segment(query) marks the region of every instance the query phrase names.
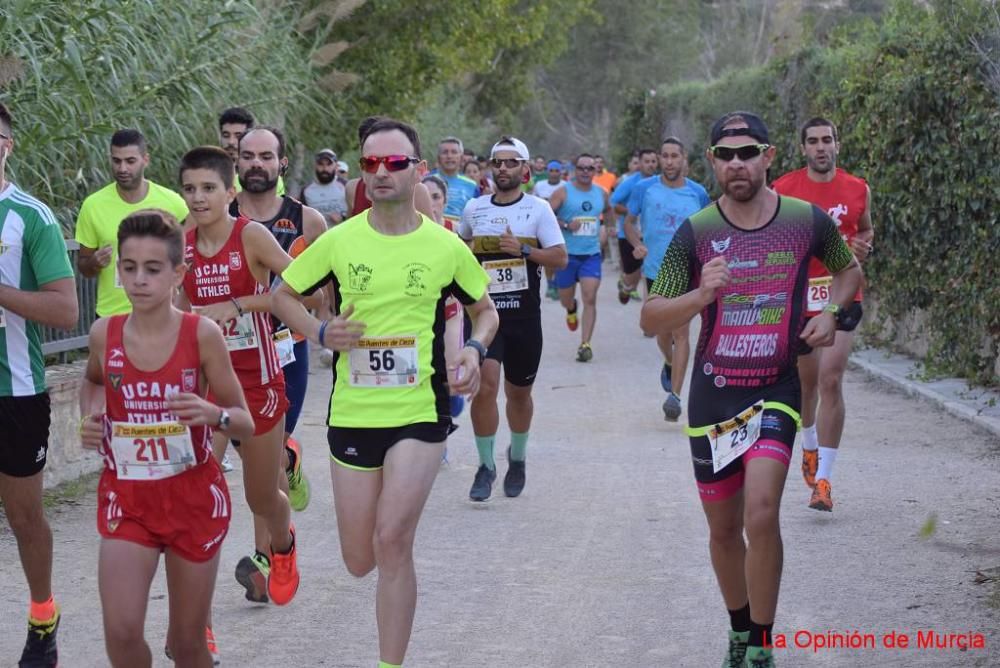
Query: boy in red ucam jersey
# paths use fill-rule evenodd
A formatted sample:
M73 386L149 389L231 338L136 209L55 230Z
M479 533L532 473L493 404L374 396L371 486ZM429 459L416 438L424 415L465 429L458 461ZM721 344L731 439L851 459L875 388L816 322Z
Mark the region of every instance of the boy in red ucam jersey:
M179 666L212 666L206 633L219 559L219 549L231 522L228 488L211 448L212 428L234 438L247 438L254 428L218 327L208 319L174 309L172 299L183 278L183 233L177 222L166 212L150 210L133 213L121 223L118 233L119 272L133 312L101 319L93 324L89 338L90 353L81 392L81 439L84 446L102 452L106 466L99 483L97 524L101 539L98 575L107 652L111 666L150 667L153 658L142 634L149 590L162 551L165 555L170 610L168 644ZM203 398L210 387L215 403Z
M190 307L219 324L255 424L253 436L240 443L246 499L255 517L256 555L241 559L236 570L236 579L247 589L246 598L256 602L272 600L281 606L290 602L298 588L299 578L289 500L278 484L284 477L280 464L287 401L279 356L273 340L267 288L269 272L279 276L291 260L267 228L244 217L231 218L227 209L235 194L231 161L221 148L201 147L189 151L182 159L180 169L181 192L190 211L184 258L188 268L177 304L183 309ZM216 444L225 443L220 435Z

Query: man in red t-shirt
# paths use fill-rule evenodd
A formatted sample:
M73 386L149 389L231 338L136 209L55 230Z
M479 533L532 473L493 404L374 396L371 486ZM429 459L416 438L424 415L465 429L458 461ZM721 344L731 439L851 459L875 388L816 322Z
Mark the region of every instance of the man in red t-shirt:
M830 478L841 438L846 414L842 388L843 378L854 337L854 331L862 316L860 288L851 306L837 314L838 328L834 345L826 350L811 350L799 357L798 364L802 390L803 461L802 470L806 483L814 489L809 506L817 510L832 511ZM807 163L807 167L785 174L771 185L780 194L806 200L826 211L836 222L842 237L848 244L859 262L864 262L871 253L874 234L870 214L871 200L870 189L864 180L836 167L840 147L836 126L827 119L817 117L809 120L801 129L801 149ZM811 317L820 313L828 305L831 278L823 265L813 260L809 268L809 285L807 297L807 315Z

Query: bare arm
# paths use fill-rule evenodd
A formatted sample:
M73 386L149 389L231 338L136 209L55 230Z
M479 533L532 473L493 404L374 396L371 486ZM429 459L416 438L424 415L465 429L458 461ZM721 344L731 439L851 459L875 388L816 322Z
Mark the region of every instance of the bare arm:
M225 432L227 436L239 440L249 439L253 435L254 424L248 410L242 388L232 366L231 359L219 327L206 318L201 318L198 327L198 341L203 370L212 395L216 403L212 408L217 410L224 407L230 416L230 426ZM209 425L214 427L218 422L216 417L216 422Z
M661 295L651 294L642 308L640 318L640 327L644 332L657 334L670 332L678 329L686 324L697 314L715 300L718 289L728 285L730 278L728 266L724 257L719 256L712 259L702 267L701 281L699 286L678 297L668 298Z
M499 318L494 304L488 293L484 292L483 296L473 304L465 307L473 323L473 327L470 339L477 341L487 348L496 334L499 323ZM474 396L478 391L480 383L480 364L479 353L473 348L465 345L459 353L452 375L457 379L450 389L455 394Z
M321 235L327 231L328 227L326 223L326 219L318 210L305 206L303 209L303 235L307 244L311 244Z
M845 268L833 275L830 296L830 303L846 307L852 302L862 280L861 268L856 259L852 257L852 262ZM833 312L824 310L821 314L810 319L800 336L809 346L814 347L828 346L834 343L837 325L836 316Z
M629 213L626 217L623 224L623 228L626 238L635 250L634 254L638 260L643 258L648 252L645 246L640 232L637 226L637 217ZM640 253L642 257L639 257Z
M80 245L77 257L77 266L81 274L89 279L97 276L103 268L107 267L110 263L113 255L113 250L110 245L97 249L87 247Z
M0 284L0 308L6 309L28 320L40 323L47 326L68 330L76 326L79 318L79 307L74 278L66 277L41 285L37 291L27 291Z
M615 209L610 202L610 196L606 191L604 194L605 205L603 214L604 226L608 228L615 227L617 219L616 216Z
M568 256L565 244L559 244L546 248L537 248L533 247L527 258L539 265L548 268L559 270L564 269L568 263Z
M81 385L79 401L81 420L79 433L82 446L88 449L98 449L102 443L104 430L102 417L106 409L103 382L103 356L105 348L107 325L107 319L99 319L92 325L88 339L89 354Z
M565 202L566 195L564 187L555 190L548 201L553 211L557 216L558 221L558 211ZM564 227L564 221L559 220L560 227Z
M546 248L532 247L526 258L542 266L558 269L564 268L568 262L565 244L559 244ZM514 257L522 257L521 241L512 233L509 224L500 236L500 250ZM470 248L473 244L469 240Z
M355 195L358 183L358 179L356 178L348 181L345 187L345 199L347 204L348 214L354 209L354 205Z
M864 213L859 218L857 226L857 234L851 241L850 246L852 251L859 262L866 261L872 250L872 242L874 238L874 231L871 218L871 191L868 187L866 197L866 205Z

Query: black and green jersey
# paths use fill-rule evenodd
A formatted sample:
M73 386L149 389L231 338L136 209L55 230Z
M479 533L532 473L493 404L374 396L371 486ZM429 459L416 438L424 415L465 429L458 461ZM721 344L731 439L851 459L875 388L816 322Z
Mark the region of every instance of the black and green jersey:
M717 202L690 217L679 228L665 254L652 293L672 298L681 296L699 285L702 266L717 256L725 256L731 274L730 284L717 291L717 298L701 312L702 324L694 359L689 416L691 425L709 424L732 415L715 416L710 407L730 403L715 400L733 396L733 405L747 407L769 387L790 382L797 386L797 359L799 335L804 328L809 259L816 257L834 274L850 265L853 257L830 217L814 205L791 197L781 197L774 218L761 228L746 231L729 223Z

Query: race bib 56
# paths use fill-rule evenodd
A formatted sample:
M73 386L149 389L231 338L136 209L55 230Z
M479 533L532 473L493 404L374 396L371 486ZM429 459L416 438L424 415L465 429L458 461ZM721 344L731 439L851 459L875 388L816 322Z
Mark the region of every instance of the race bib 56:
M392 388L418 385L419 379L418 352L417 337L408 335L372 337L360 338L350 351L349 357L350 367L350 382L351 386L379 388Z

